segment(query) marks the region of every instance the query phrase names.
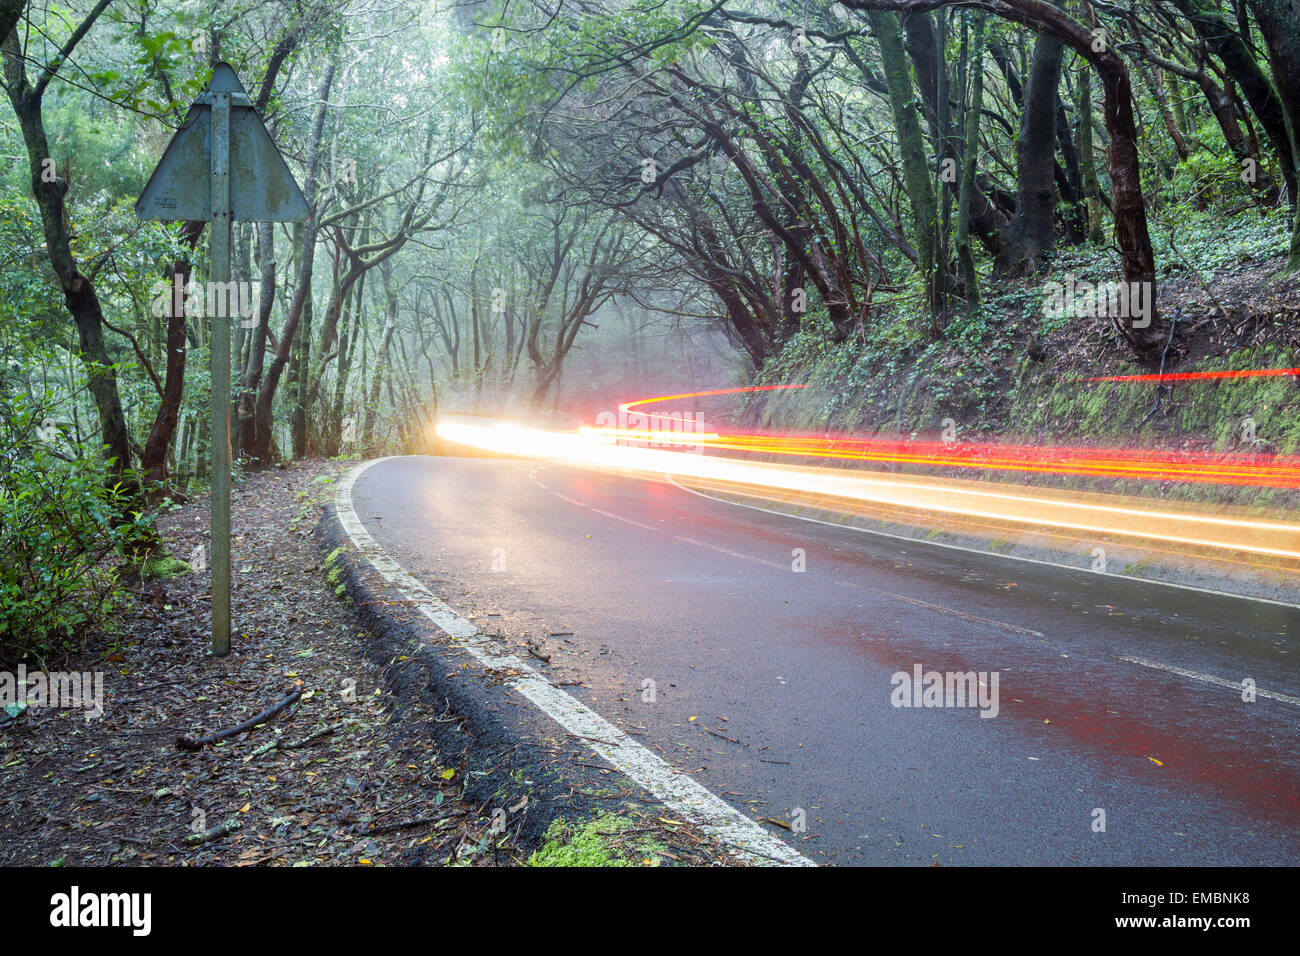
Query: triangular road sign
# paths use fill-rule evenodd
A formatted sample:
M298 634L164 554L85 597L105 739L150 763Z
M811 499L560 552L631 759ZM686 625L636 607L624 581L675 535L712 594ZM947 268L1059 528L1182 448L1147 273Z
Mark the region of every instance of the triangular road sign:
M308 204L232 68L224 62L216 64L207 90L195 100L135 205L139 218L158 220L212 220L214 213L211 204L212 92L231 93L230 128L230 193L233 221L302 221L310 217Z

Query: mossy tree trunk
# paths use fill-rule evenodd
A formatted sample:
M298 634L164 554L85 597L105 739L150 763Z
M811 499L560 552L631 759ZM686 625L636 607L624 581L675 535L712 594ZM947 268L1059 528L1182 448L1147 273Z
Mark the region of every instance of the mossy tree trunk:
M912 80L904 50L899 19L895 13L872 9L868 11L868 20L880 46L883 73L898 136L904 184L912 211L913 236L931 320L931 332L937 332L943 305L940 294L936 256L937 238L937 207L931 176L932 164L927 154Z
M1077 109L1079 136L1079 157L1083 189L1087 207L1087 236L1089 241L1098 244L1105 242L1105 234L1099 185L1096 170L1093 134L1093 111L1091 85L1091 67L1085 64L1080 71Z
M978 163L980 121L983 101L983 57L986 13L976 10L971 17L970 78L970 101L966 108L963 151L962 155L963 163L960 180L955 243L959 262L962 270L968 314L972 314L979 308L979 289L973 254L970 243L970 201L974 189Z

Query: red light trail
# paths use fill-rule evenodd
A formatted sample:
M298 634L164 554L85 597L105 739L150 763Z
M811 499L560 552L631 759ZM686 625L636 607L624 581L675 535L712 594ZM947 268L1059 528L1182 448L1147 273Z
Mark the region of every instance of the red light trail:
M780 464L750 459L755 454L926 467L1286 488L1300 488L1300 457L1171 452L1154 449L1059 447L998 443L959 443L805 435L776 435L685 431L675 415L658 415L670 428L597 426L566 433L534 428L507 421L481 422L440 421L435 429L443 439L494 453L554 461L582 467L668 479L694 479L743 490L808 495L834 505L847 500L887 508L946 513L962 519L1053 529L1069 535L1109 535L1142 539L1162 547L1189 547L1262 560L1300 561L1300 523L1222 509L1205 510L1189 504L1170 511L1168 502L1117 494L1085 494L1071 489L1019 486L996 481L974 482L934 475L891 474L881 469L812 467L800 463ZM626 425L631 408L674 400L798 388L804 386L759 386L653 397L620 404L620 419ZM685 451L743 452L743 456L689 454Z
M800 384L783 384L779 385L753 386L694 392L639 399L619 405L620 417L625 420L631 408L641 405L675 400L767 391L802 389L808 386ZM669 416L657 415L653 413L643 412L647 419L671 420Z
M957 443L803 435L775 435L755 433L694 433L646 428L595 427L582 429L583 434L603 440L631 443L652 442L758 454L944 468L1118 478L1148 481L1175 481L1257 487L1300 488L1300 457L1162 451L1149 449L1058 447L994 443ZM804 388L800 385L773 385L687 393L634 400L618 406L624 422L631 408L643 405L690 398ZM1300 373L1298 369L1245 372L1250 375ZM641 412L648 419L672 420L670 416ZM1222 377L1225 373L1182 373L1188 375Z
M1296 376L1300 376L1300 368L1286 368L1281 369L1239 370L1149 374L1092 377L1081 380L1085 382L1162 382L1227 379Z

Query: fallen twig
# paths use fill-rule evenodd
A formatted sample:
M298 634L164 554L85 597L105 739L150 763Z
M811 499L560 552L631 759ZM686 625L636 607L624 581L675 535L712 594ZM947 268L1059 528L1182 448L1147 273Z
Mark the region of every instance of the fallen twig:
M589 741L603 744L604 745L617 748L621 746L620 743L599 738L571 732L567 732L566 736Z
M450 814L443 814L417 818L410 820L377 826L365 831L366 834L378 834L418 826L423 824L437 822L448 818Z
M242 828L242 822L237 818L232 818L207 830L187 835L183 842L188 846L198 846L214 841Z
M198 739L184 735L177 737L177 746L182 749L196 751L209 744L249 730L274 716L301 698L302 693L301 689L295 689L279 702L240 724Z
M296 741L282 742L281 738L277 738L260 747L244 758L244 763L273 750L295 750L306 746L325 736L330 735L339 730L349 726L362 724L360 720L353 718L319 728L306 736Z

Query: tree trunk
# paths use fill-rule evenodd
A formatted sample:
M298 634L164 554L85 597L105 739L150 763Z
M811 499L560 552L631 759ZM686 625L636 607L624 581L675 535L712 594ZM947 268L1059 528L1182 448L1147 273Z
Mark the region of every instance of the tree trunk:
M325 440L326 456L331 457L341 453L343 444L343 412L356 342L361 333L363 318L362 306L364 293L365 277L364 273L356 284L345 312L343 324L339 337L338 357L335 363L335 379L332 402L328 403Z
M1294 202L1296 191L1295 153L1284 107L1277 91L1257 62L1251 49L1234 26L1224 18L1215 0L1174 0L1174 4L1189 20L1206 47L1217 56L1237 83L1264 129L1265 133L1280 161L1289 194ZM1264 22L1275 7L1281 13L1284 0L1258 0L1252 5L1260 19L1261 32L1264 32Z
M389 299L388 319L384 328L376 360L376 366L366 405L361 440L364 455L371 457L378 454L379 449L375 447L373 439L376 413L379 403L380 393L386 370L390 346L395 326L396 307L397 303L396 295L392 295Z
M1271 206L1278 201L1280 194L1279 187L1266 168L1254 146L1244 132L1238 119L1235 99L1202 68L1195 79L1201 89L1218 124L1227 144L1243 171L1247 170L1247 161L1253 162L1254 180L1250 183L1260 194L1260 201Z
M1300 271L1300 198L1296 193L1296 182L1300 180L1300 0L1250 0L1266 46L1268 57L1284 116L1291 150L1291 162L1286 171L1291 189L1290 195L1295 214L1293 223L1287 272Z
M175 264L171 299L167 324L166 359L164 385L160 405L141 457L140 469L148 483L161 483L167 479L167 455L179 418L179 413L183 396L186 361L186 317L183 294L175 295L176 279L179 278L179 288L183 290L190 278L189 263L179 259Z
M26 0L0 0L0 42L7 40L10 34L20 19L26 6Z
M1082 188L1087 210L1087 237L1090 242L1098 245L1106 241L1094 152L1093 131L1093 109L1091 87L1091 66L1085 65L1080 71L1078 99L1079 154Z
M256 324L252 332L247 362L242 374L242 390L238 399L237 416L240 423L237 449L239 458L255 459L257 425L255 417L258 387L262 379L271 312L274 306L277 265L274 252L274 229L272 223L257 223L260 278L259 298Z
M1062 62L1062 43L1054 37L1041 33L1037 39L1031 67L1025 86L1017 149L1017 185L1016 210L1006 232L1004 250L997 264L997 271L1008 274L1018 274L1030 271L1040 263L1043 255L1052 245L1056 206L1055 165L1057 94Z
M379 453L373 442L374 429L382 384L387 366L390 345L395 327L399 301L397 291L392 282L391 268L385 267L383 274L386 309L386 321L375 361L374 375L365 405L363 424L360 443L364 456L371 457Z
M1169 99L1161 81L1161 77L1139 60L1143 77L1156 102L1163 124L1173 143L1179 162L1184 162L1190 157L1190 150L1176 122L1169 105Z
M910 74L905 57L898 15L878 10L869 10L868 20L880 46L882 66L899 141L904 183L912 210L915 247L926 293L932 332L937 332L943 304L940 300L936 258L937 234L937 209L930 173L932 165L927 155Z
M3 41L4 72L8 95L19 122L28 157L33 194L40 209L47 254L78 333L80 357L88 376L88 388L94 401L100 422L101 440L111 475L122 476L132 466L130 438L119 394L114 364L104 342L102 307L92 282L79 271L78 263L72 253L65 196L69 183L47 174L53 167L42 114L43 81L53 74L47 72L35 88L29 83L15 30ZM108 4L101 2L78 29L84 33Z
M291 437L290 454L295 459L301 459L307 456L309 439L308 403L314 306L309 293L301 308L301 323L294 346L290 368L291 399L290 425Z
M327 68L317 95L317 105L308 142L307 157L307 177L305 195L313 215L303 227L298 280L277 345L277 351L258 390L255 414L255 426L250 458L259 466L268 465L271 460L274 398L282 375L290 357L296 333L307 302L310 298L316 235L320 212L315 207L321 137L335 70L332 62Z
M970 101L966 109L964 139L962 154L963 163L959 188L956 233L957 256L961 267L968 315L973 315L980 305L978 279L969 237L971 215L970 199L974 189L979 147L979 134L983 97L983 56L986 13L975 10L971 22L970 74L971 80Z

